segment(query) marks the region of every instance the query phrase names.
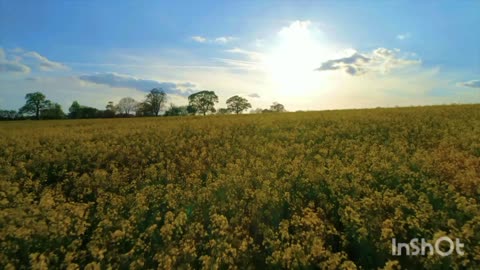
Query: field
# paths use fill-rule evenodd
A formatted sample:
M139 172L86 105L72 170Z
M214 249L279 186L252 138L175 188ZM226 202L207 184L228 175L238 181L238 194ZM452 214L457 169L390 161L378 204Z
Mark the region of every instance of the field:
M0 268L122 269L161 268L244 269L248 268L393 269L480 269L480 105L453 105L447 106L261 114L256 115L89 120L27 121L0 122ZM407 243L413 238L424 238L431 242L442 236L460 239L464 245L465 255L392 256L392 238Z

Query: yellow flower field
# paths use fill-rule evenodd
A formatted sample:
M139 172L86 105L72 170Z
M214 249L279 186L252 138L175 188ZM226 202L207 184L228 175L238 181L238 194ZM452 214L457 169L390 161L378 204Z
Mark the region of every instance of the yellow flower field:
M480 105L453 105L447 106L239 115L116 119L0 122L0 268L9 269L110 269L248 269L309 268L332 269L480 269ZM392 238L405 242L413 238L423 238L433 241L441 236L462 239L465 255L397 256L392 254Z

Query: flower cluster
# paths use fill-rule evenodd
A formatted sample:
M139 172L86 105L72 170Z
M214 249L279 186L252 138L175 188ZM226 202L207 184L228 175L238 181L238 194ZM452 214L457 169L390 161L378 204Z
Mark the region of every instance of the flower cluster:
M318 268L323 269L413 269L480 268L480 105L475 105L447 106L227 116L26 122L0 122L0 265L6 269L24 268L113 269L175 268L186 269ZM444 235L461 239L464 244L465 256L395 256L391 254L391 238L403 242L420 237L432 240Z

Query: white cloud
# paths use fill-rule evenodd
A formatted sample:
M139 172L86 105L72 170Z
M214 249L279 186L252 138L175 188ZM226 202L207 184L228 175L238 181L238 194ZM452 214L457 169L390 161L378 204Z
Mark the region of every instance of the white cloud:
M52 61L36 52L32 51L30 51L25 53L24 54L25 57L29 57L35 59L38 63L40 69L44 71L63 70L68 70L67 66L59 62Z
M207 38L203 36L198 35L196 36L192 36L191 39L199 43L210 43L221 44L223 45L228 43L236 39L235 37L229 36L222 36L214 38Z
M464 87L477 87L479 81L475 80L456 85L450 81L459 81L455 74L441 73L437 70L430 70L422 66L418 56L395 49L379 48L369 51L346 50L350 45L340 44L328 39L322 31L315 29L311 21L295 21L278 30L277 35L259 42L240 45L234 44L235 38L221 37L216 38L200 36L191 37L191 41L218 46L226 44L215 58L208 58L178 48L166 51L129 50L124 58L114 55L109 58L103 55L99 62L89 63L65 63L73 67L82 66L82 70L92 70L83 76L61 77L45 77L46 73L34 74L35 80L26 79L27 76L2 82L2 97L5 101L1 106L21 106L26 92L35 89L43 90L49 99L69 105L76 98L81 104L103 108L108 100L117 101L122 97L129 96L141 101L145 96L145 92L155 87L160 87L169 92L169 101L178 105L186 103L186 95L195 89L207 89L216 91L222 105L229 96L241 93L252 102L253 107L267 108L275 99L285 105L289 110L328 109L427 104L480 102L478 93ZM0 60L23 64L43 69L55 68L55 64L41 65L41 57L32 55L25 59L26 50L0 50ZM312 71L321 64L320 70L335 70L343 72L318 72ZM446 91L446 95L431 95L437 88ZM118 73L92 73L107 69ZM127 74L142 74L138 78ZM8 101L18 102L12 105Z
M330 60L323 63L320 67L316 69L317 71L338 70L338 69L345 70L348 74L353 75L357 75L362 74L366 72L365 65L372 60L367 57L355 52L355 53L348 57Z
M25 52L25 50L21 48L17 47L10 50L12 53L21 53Z
M392 50L384 48L377 48L371 52L363 54L356 52L354 52L351 56L347 57L329 60L323 63L320 67L316 69L318 71L343 70L352 76L375 72L385 74L395 69L400 69L411 66L421 64L421 60L410 59L400 56L400 50L396 49Z
M32 70L28 66L20 62L21 59L16 57L15 56L13 60L8 60L5 52L2 47L1 49L0 47L0 73L21 73L26 74L30 72Z
M6 80L1 83L6 88L1 90L1 95L5 102L1 103L0 108L17 109L24 105L24 97L27 93L38 90L45 94L47 98L62 105L64 111L67 111L72 102L76 99L81 105L91 106L100 109L104 109L108 101L118 102L123 97L130 96L137 100L143 100L145 96L145 92L134 89L126 88L116 88L114 92L110 87L104 85L98 84L87 83L73 76L62 77L52 76L47 77L39 77L34 80L28 80L24 79L18 80Z
M245 56L250 60L259 61L264 57L262 53L254 51L246 50L239 48L232 48L234 49L229 49L225 51L231 53L235 54L239 54Z
M25 74L29 73L31 69L27 66L21 63L12 61L1 61L0 59L0 73L23 73Z
M410 38L411 36L411 34L409 33L402 33L404 34L399 34L395 37L400 40L405 40Z
M469 81L460 83L459 85L467 87L476 88L480 88L480 80L471 80Z
M241 59L221 58L215 58L215 59L224 63L235 69L256 70L262 69L262 62L264 58L263 54L259 52L251 51L237 48L229 49L224 51L227 52L241 56Z
M298 20L293 22L287 27L284 27L277 33L281 36L285 36L290 38L293 35L297 35L308 34L309 32L309 28L311 24L311 21L307 20L308 21L302 21Z
M29 73L31 70L31 68L37 68L42 71L66 70L70 69L67 66L59 62L52 61L45 57L34 51L26 51L20 48L16 48L8 50L9 54L7 55L4 50L0 47L0 72L6 72Z
M191 39L197 42L202 43L204 43L208 40L204 37L200 36L192 36Z
M214 39L215 44L216 43L225 44L229 42L230 42L235 39L234 37L230 36L221 36L223 37L218 37Z
M191 94L195 85L189 82L183 83L178 84L170 82L161 82L154 80L137 78L133 76L115 73L111 72L112 73L100 73L89 75L85 75L79 76L80 80L97 84L107 85L111 87L122 88L127 88L136 89L142 91L148 91L154 88L160 88L167 93L172 94L183 95L187 95Z

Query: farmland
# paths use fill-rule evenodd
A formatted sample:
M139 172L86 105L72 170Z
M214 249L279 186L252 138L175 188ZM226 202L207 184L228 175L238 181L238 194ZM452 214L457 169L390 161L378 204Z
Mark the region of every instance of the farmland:
M407 268L449 269L454 268L480 269L480 105L453 105L445 106L240 115L225 115L115 119L0 122L0 268L124 269L159 268L203 268L207 269L248 268L392 269ZM442 236L461 239L466 253L462 256L392 256L392 238L405 242L413 238L423 238L433 241Z

